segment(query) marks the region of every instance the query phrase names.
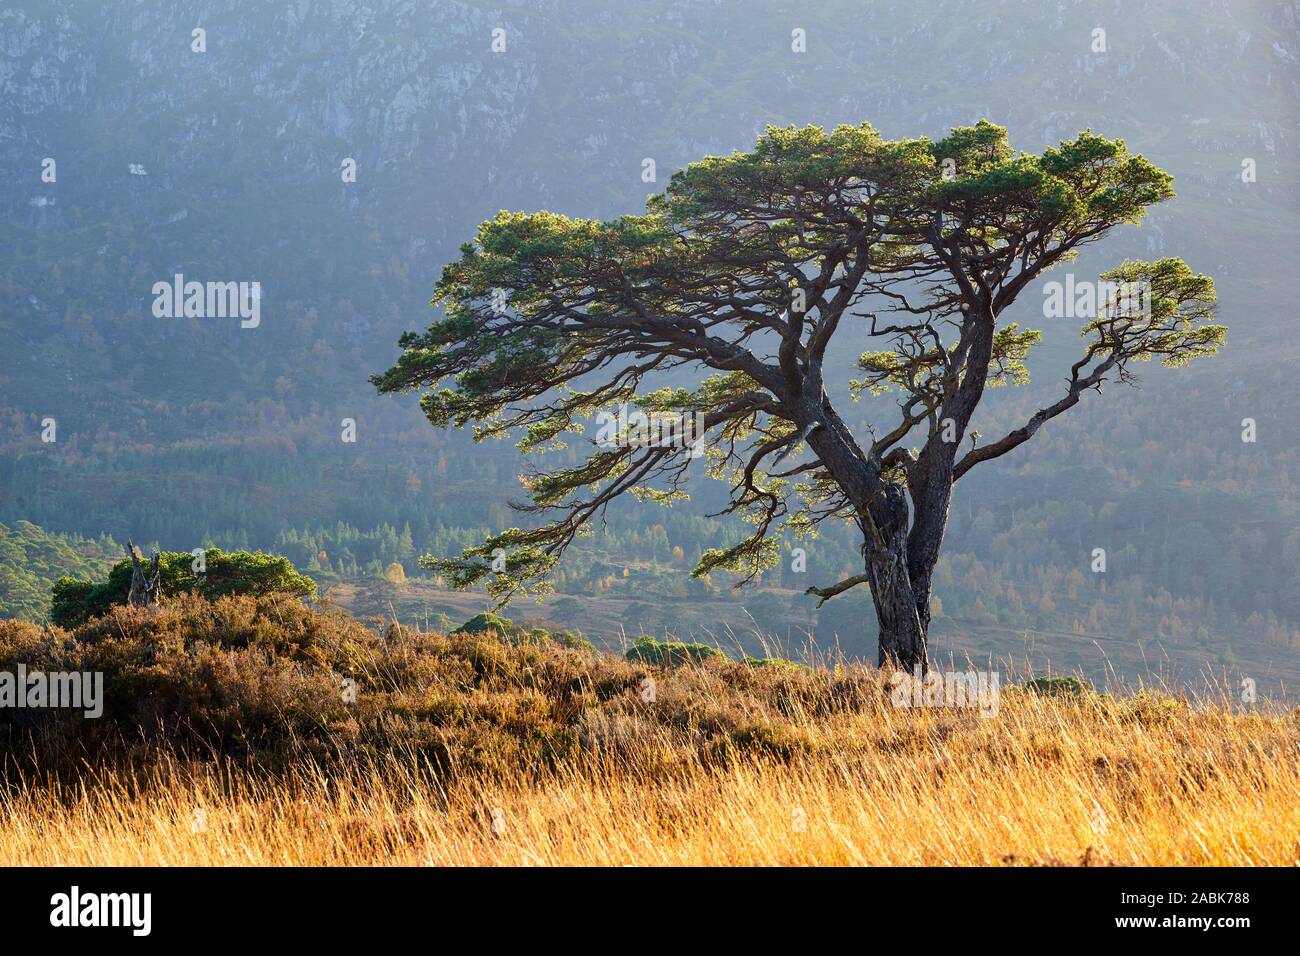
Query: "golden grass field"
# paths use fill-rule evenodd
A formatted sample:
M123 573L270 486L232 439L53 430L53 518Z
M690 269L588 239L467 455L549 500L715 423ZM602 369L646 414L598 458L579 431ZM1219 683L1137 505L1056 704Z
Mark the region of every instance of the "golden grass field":
M105 672L106 716L91 722L67 713L30 725L0 724L0 865L610 865L1295 865L1300 863L1300 711L1262 701L1248 708L1224 690L1216 703L1164 691L1043 694L1003 679L994 714L971 708L897 707L882 671L862 663L809 667L721 658L626 660L559 635L427 632L396 625L377 632L342 612L313 610L284 597L200 599L186 596L155 611L122 608L73 632L0 621L0 665ZM340 697L342 674L350 674L357 694Z
M379 768L333 776L306 765L281 778L161 764L144 785L126 786L111 774L64 793L36 787L0 798L0 863L7 865L599 865L1292 865L1300 863L1300 788L1295 717L1196 712L1156 697L1109 705L1021 694L1008 695L996 717L883 707L879 712L797 725L811 746L794 760L749 755L724 768L654 758L656 748L674 749L672 736L655 731L628 752L567 764L526 784L464 778L442 790L398 756ZM639 733L631 723L616 733ZM849 737L863 746L839 747Z

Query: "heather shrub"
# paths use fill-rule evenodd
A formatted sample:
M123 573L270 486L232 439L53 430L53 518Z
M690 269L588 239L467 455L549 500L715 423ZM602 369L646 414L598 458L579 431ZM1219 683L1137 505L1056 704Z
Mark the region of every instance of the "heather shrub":
M327 762L362 762L400 755L439 775L471 773L505 780L547 774L564 763L616 761L666 774L680 767L727 763L748 752L795 759L809 748L792 724L809 716L872 711L881 707L881 684L873 669L855 665L830 673L774 661L733 663L715 648L643 639L621 660L566 632L504 627L492 620L444 634L377 620L373 628L338 610L309 608L291 594L229 595L213 600L184 592L151 609L117 606L71 630L0 621L0 671L22 663L31 669L91 671L104 674L104 716L88 720L79 711L0 710L0 759L8 766L72 769L88 763L146 760L164 752L201 760L233 759L275 772L304 757ZM653 674L658 684L657 701L643 699L644 681Z

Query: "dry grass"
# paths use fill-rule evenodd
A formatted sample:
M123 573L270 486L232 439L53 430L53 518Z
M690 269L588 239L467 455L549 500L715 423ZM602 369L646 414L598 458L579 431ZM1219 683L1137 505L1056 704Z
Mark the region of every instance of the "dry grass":
M1279 707L1246 714L1231 703L1191 703L1168 694L1048 696L1004 686L997 711L893 707L878 671L859 665L812 670L719 661L660 669L549 642L513 644L488 635L441 635L394 628L381 637L344 617L293 609L272 599L225 599L214 606L185 601L150 618L127 612L73 634L0 627L0 667L17 660L48 667L54 659L109 670L106 720L9 728L0 805L0 865L1053 865L1289 865L1300 863L1300 719ZM339 673L355 674L361 695L346 705L331 690ZM22 741L38 746L33 760L17 760ZM643 692L647 676L657 681L653 701Z
M1135 709L1016 694L995 717L889 710L797 725L808 736L809 750L792 760L746 754L722 768L690 761L659 770L649 754L675 745L661 730L636 747L637 759L582 758L526 784L461 777L444 788L417 768L417 759L392 758L377 768L330 773L308 764L280 777L163 763L141 784L110 775L77 788L27 787L0 798L0 863L7 865L858 865L1137 864L1160 865L1288 865L1300 863L1300 792L1294 720L1175 709L1151 724L1135 717ZM849 736L871 742L866 747L838 747Z

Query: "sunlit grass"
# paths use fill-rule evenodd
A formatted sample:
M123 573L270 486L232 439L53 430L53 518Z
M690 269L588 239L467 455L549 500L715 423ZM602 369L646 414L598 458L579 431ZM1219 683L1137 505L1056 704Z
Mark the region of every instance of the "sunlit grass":
M867 710L813 717L797 713L771 728L771 747L735 748L705 761L668 724L588 719L589 745L556 766L516 776L474 773L436 776L414 754L394 755L367 769L326 771L309 762L278 776L165 759L143 777L89 772L76 787L21 782L0 796L0 863L7 865L995 865L1009 864L1288 865L1300 863L1300 769L1297 765L1297 720L1291 713L1235 714L1226 706L1190 706L1167 697L1058 699L1016 690L1004 693L997 715L983 719L974 711L895 709L885 700Z

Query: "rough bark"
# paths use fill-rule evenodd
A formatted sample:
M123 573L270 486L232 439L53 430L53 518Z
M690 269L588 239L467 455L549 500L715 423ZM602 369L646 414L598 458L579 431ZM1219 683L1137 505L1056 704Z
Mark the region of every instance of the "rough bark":
M892 668L910 672L918 666L924 672L928 666L928 637L925 624L918 613L916 601L905 563L887 556L869 561L868 565L873 599L879 628L879 654L878 663L881 668Z
M878 666L911 671L918 666L923 671L928 667L928 614L923 617L918 608L918 600L910 568L908 531L909 511L905 490L900 484L890 484L875 500L867 515L871 523L864 530L866 568L879 627Z

